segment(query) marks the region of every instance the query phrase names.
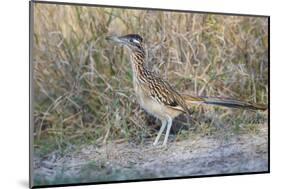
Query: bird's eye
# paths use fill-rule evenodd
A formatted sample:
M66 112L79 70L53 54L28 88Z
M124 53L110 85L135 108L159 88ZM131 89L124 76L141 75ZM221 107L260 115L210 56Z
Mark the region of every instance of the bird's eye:
M128 40L132 43L135 41L132 39Z

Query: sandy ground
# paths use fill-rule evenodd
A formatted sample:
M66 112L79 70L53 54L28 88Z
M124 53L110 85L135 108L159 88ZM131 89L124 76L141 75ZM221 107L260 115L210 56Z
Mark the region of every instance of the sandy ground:
M151 141L143 145L138 145L122 142L117 142L100 146L85 146L78 149L74 149L70 152L62 156L57 152L53 152L42 158L35 157L34 162L34 175L41 184L58 184L71 182L96 182L118 180L147 179L152 178L175 177L186 176L205 175L250 172L268 171L268 132L267 125L261 127L260 131L256 134L233 135L225 139L222 137L199 137L177 142L170 141L166 148L161 146L153 147Z

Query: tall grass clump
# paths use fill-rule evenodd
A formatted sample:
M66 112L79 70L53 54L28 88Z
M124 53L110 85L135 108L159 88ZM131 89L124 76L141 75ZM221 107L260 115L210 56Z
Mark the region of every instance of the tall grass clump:
M212 96L223 96L241 99L248 101L266 104L268 99L268 23L266 18L257 17L228 16L209 14L166 12L147 10L127 10L115 8L106 8L43 4L35 4L33 57L34 113L34 144L39 153L46 153L56 149L62 151L76 144L101 144L110 141L125 141L141 143L148 137L154 135L153 128L157 128L158 122L142 111L135 99L132 84L132 72L125 49L107 43L104 36L138 33L144 37L147 51L148 67L170 82L177 90L183 93ZM267 113L259 113L236 110L209 108L195 108L192 124L196 126L194 133L202 134L210 130L219 128L223 125L229 128L243 125L243 121L248 124L265 123L267 119Z

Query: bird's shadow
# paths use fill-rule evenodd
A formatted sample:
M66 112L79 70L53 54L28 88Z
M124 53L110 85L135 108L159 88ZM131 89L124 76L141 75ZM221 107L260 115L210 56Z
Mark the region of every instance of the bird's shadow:
M193 120L190 116L184 115L183 114L177 117L173 120L173 126L170 133L172 134L176 134L180 132L182 130L187 130L192 129L193 125L194 125ZM157 119L150 115L146 115L146 124L149 125L151 125L157 132L160 129L161 125L161 121Z

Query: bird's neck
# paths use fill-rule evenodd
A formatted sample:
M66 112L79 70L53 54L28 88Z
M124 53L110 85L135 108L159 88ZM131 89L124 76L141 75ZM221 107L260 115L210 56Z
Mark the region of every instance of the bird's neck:
M137 77L144 75L146 71L145 59L146 61L145 52L143 50L139 50L137 51L133 51L131 54L131 61L134 77L135 77L139 78Z

